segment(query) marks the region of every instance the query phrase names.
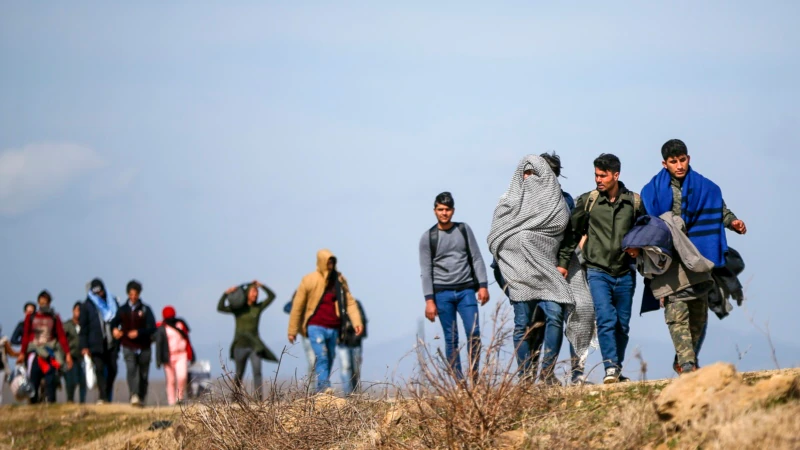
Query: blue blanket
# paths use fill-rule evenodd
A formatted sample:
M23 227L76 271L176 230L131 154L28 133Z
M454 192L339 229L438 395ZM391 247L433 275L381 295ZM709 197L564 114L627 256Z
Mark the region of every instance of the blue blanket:
M682 218L686 224L688 236L693 243L703 256L713 262L716 267L723 267L725 263L725 256L728 250L723 220L723 201L720 187L715 184L690 168L683 183L682 190ZM672 210L673 194L671 184L671 177L667 169L662 169L641 191L642 200L648 214L657 217L664 213Z
M89 290L88 295L89 299L92 301L100 312L105 322L109 322L116 316L118 309L117 303L110 294L106 293L106 299L101 298Z

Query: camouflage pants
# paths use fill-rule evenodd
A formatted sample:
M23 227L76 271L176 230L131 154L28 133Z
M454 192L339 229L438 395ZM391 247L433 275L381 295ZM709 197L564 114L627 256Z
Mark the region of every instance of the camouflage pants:
M708 317L708 308L707 295L697 299L682 301L669 298L665 301L665 319L676 351L679 366L687 363L698 364L694 350L701 336Z

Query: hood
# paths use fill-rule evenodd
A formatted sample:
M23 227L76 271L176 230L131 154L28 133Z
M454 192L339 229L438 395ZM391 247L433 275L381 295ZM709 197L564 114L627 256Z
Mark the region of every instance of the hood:
M326 249L318 250L317 257L317 271L325 278L327 278L328 272L327 267L327 263L330 258L335 256L330 250Z

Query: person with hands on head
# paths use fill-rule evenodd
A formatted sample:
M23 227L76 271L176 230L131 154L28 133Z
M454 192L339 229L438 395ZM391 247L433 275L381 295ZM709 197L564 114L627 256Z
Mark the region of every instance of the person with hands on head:
M348 323L352 326L356 336L361 336L364 330L362 318L357 304L351 293L346 279L337 269L337 259L327 248L317 252L317 269L303 277L293 300L288 327L288 339L293 345L298 333L309 339L315 354L315 362L316 392L322 392L331 387L330 374L338 346L344 346L345 327ZM345 395L349 395L352 390L351 373L341 373Z
M219 301L217 308L218 312L233 314L235 318L235 334L230 350L230 359L234 360L236 369L235 382L238 387L242 388L242 382L248 359L251 364L253 372L254 390L257 398L262 398L262 360L277 362L277 358L264 343L259 334L260 317L266 308L272 303L276 296L272 290L256 280L248 284L233 286L225 291ZM236 302L231 303L231 296L244 293L246 301L241 305ZM258 303L259 288L266 292L267 298L262 302Z
M486 268L477 242L469 225L451 221L455 211L453 195L447 191L436 196L434 203L434 214L438 223L424 232L419 243L419 256L423 293L426 301L425 317L433 323L438 315L442 326L445 340L445 353L455 378L460 381L464 379L459 351L457 315L460 315L467 337L467 349L469 357L469 370L473 379L478 376L481 346L478 304L482 306L490 300Z

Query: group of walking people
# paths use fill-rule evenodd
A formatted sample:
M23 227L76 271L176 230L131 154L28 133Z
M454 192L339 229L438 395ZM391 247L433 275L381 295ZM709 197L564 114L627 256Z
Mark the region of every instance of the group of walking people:
M291 344L301 340L308 365L308 382L314 392L322 392L331 388L331 376L335 359L339 355L343 390L346 396L360 389L362 358L362 342L366 337L366 317L361 303L352 296L346 278L337 270L337 259L328 249L318 251L316 270L305 276L289 302L284 307L284 311L289 314L288 338ZM263 396L262 361L278 362L276 355L268 348L259 335L260 316L276 297L274 291L257 281L228 288L219 299L217 311L221 313L233 314L235 318L234 338L230 346L230 358L235 364L234 381L238 389L244 388L242 382L249 360L253 373L254 396L260 400ZM259 288L265 292L267 298L258 302Z
M525 156L514 170L509 187L496 205L487 241L493 260L494 276L511 302L514 316L513 342L520 377L558 384L555 368L565 334L571 347L570 383L584 383L584 363L595 341L599 345L604 367L604 384L628 380L622 373L628 343L637 271L645 278L641 312L662 309L676 351L673 367L678 374L695 370L706 331L709 308L722 319L732 310L728 299L743 300L742 288L737 276L745 267L740 255L727 245L725 229L745 235L747 226L728 209L718 186L691 168L688 148L682 140L672 139L661 147L662 168L643 189L641 195L628 189L620 179L621 161L613 154L601 154L593 161L595 188L574 200L557 181L562 169L559 157L554 153ZM426 317L431 321L439 317L445 340L445 354L454 377L460 381L467 379L460 361L457 319L459 314L467 337L468 374L478 375L481 346L478 307L489 301L487 270L474 235L469 225L452 221L456 205L450 192L443 192L433 201L437 223L423 234L418 247Z
M24 318L17 326L10 340L3 340L3 356L0 360L7 375L9 371L8 356L17 357L17 374L13 388L29 397L30 403L56 403L56 392L63 377L67 402L74 402L76 390L80 404L86 402L87 388L94 384L98 388L98 405L112 401L120 351L125 362L130 403L134 406L143 406L148 393L149 367L152 361L154 343L156 367L164 366L168 404L172 405L183 400L187 390L188 366L195 358L189 337L189 328L184 320L176 317L175 309L169 305L162 309L162 321L156 322L152 308L141 300L142 284L134 279L126 285L127 301L120 306L117 298L109 293L101 279L95 278L88 284L86 298L73 304L71 317L64 322L53 307L53 296L46 290L40 292L35 303L26 303L24 309ZM13 345L19 345L19 352L13 349ZM26 385L27 389L20 390L20 385Z

